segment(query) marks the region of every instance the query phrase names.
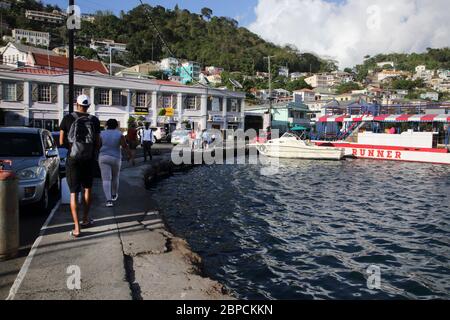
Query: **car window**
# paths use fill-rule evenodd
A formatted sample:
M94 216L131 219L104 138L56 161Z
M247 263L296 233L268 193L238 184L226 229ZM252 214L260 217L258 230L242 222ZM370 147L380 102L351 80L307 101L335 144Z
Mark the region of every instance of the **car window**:
M52 137L55 145L59 148L60 147L59 138L60 134L59 136L59 132L57 133L52 133Z
M0 132L0 157L27 157L42 156L43 153L41 140L39 134L23 133L12 133Z
M44 132L43 135L44 146L46 150L54 149L55 145L53 140L51 136L48 133Z

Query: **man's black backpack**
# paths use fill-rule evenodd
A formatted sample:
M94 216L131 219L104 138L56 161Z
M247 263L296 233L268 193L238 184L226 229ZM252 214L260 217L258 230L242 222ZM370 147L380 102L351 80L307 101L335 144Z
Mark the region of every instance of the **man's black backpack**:
M94 158L95 138L95 130L94 125L93 116L89 115L84 116L80 116L75 112L71 115L76 119L71 126L68 136L68 140L71 145L70 157L77 160L88 160Z

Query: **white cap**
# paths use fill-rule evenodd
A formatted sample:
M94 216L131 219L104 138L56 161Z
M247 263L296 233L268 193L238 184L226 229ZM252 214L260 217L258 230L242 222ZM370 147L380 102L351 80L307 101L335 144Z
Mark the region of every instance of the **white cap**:
M83 94L77 97L77 104L82 106L89 107L90 105L90 100L88 96Z

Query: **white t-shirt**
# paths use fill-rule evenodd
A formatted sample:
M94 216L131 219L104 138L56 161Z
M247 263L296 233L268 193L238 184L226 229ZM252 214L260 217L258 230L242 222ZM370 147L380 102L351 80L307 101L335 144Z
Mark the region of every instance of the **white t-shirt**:
M153 139L153 130L151 129L143 129L142 132L143 133L142 136L142 141L152 141Z

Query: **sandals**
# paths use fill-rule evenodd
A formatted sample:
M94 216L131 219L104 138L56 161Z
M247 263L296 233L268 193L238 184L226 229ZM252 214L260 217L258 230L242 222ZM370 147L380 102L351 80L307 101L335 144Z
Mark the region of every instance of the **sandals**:
M70 231L69 235L73 238L75 239L80 237L81 233L75 234L73 229L72 231Z
M81 227L86 228L93 226L94 222L94 220L93 219L89 219L88 222L81 222L80 225Z

